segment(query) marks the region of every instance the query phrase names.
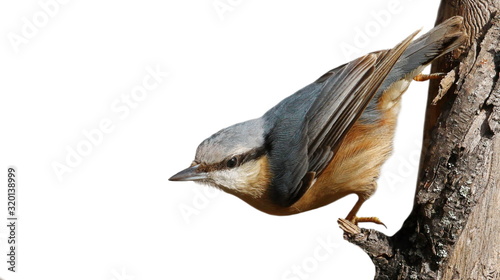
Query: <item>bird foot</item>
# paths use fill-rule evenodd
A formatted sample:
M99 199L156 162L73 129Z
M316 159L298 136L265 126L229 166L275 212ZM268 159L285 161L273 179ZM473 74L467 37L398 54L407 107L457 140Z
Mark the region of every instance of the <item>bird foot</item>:
M413 80L418 81L426 81L432 79L441 79L445 77L447 73L433 73L431 74L419 74L414 77L413 76Z
M376 224L383 225L386 229L387 227L386 226L379 218L375 217L355 217L351 219L343 219L339 218L337 221L339 225L340 228L345 232L353 235L360 234L362 230L358 227L358 223L362 223L371 222Z
M352 235L356 235L361 233L361 229L355 224L351 222L348 220L339 218L337 221L339 225L339 226L344 232Z
M369 222L377 224L382 225L387 228L387 227L379 218L375 217L360 217L354 216L352 219L346 218L348 220L355 225L356 225L359 223L369 223Z

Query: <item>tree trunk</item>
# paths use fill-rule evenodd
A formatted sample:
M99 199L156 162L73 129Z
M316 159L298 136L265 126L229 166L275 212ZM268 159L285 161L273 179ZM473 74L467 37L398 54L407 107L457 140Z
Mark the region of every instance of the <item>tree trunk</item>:
M437 24L454 15L463 16L466 30L470 37L467 45L435 61L431 72L449 72L442 81L433 81L430 85L420 169L413 210L401 229L392 238L372 229L359 229L340 220L341 227L346 231L344 238L359 246L370 256L376 267L376 279L500 279L500 85L499 79L500 65L500 6L500 0L443 0L438 13ZM432 105L432 101L437 95L436 103Z

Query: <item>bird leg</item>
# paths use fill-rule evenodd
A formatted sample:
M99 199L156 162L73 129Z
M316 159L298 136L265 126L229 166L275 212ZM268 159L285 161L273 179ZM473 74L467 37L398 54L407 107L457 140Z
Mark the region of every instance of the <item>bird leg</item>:
M385 225L379 218L375 217L357 217L356 215L359 210L361 206L361 205L367 200L358 195L359 199L354 206L345 219L356 225L359 223L363 223L370 222L377 224L384 225L382 226L386 227Z
M426 81L432 79L440 79L445 77L446 75L446 73L434 73L430 74L419 74L414 77L413 76L413 80L418 81Z

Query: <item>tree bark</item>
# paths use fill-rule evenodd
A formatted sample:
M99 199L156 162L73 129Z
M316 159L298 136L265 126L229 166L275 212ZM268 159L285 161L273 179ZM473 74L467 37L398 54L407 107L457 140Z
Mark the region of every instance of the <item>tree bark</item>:
M344 237L350 242L359 246L369 255L376 267L376 279L500 279L500 84L499 80L500 64L500 12L500 0L443 0L438 13L436 25L454 15L464 16L464 25L470 37L466 45L434 62L431 72L449 72L444 79L430 84L420 169L413 210L401 229L392 238L372 229L360 229L341 220L340 225L345 231ZM432 106L432 100L438 96Z

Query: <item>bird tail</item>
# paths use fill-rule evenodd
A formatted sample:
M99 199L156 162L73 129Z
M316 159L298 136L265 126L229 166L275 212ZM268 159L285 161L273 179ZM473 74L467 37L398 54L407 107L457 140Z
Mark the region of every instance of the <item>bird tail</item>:
M424 69L429 64L435 59L455 49L464 43L468 39L463 22L463 18L459 16L454 16L435 27L411 43L398 60L387 77L382 84L373 98L368 105L361 117L361 121L370 122L379 118L379 112L376 108L380 98L384 92L392 86L396 82L404 79L410 81Z
M455 49L464 43L468 37L463 24L463 18L459 16L454 16L443 22L412 42L395 65L394 69L400 71L402 75L406 75L410 73L415 69L423 65L425 66L432 62L435 59Z

